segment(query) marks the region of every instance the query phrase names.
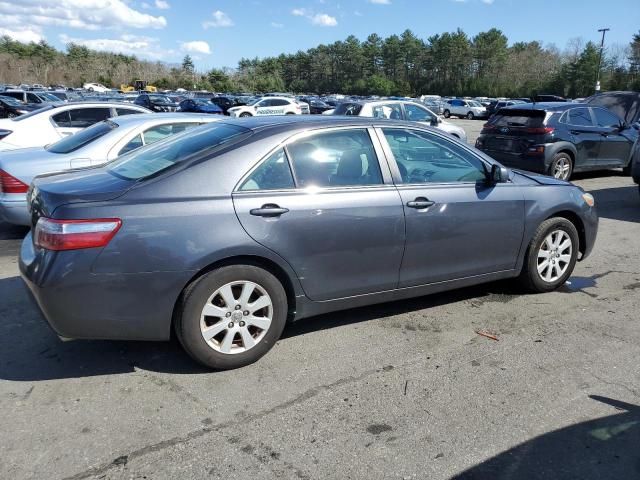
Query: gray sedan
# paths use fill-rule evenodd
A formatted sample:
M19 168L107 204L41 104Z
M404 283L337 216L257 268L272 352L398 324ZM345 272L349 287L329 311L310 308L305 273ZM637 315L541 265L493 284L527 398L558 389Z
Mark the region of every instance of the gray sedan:
M29 217L26 200L28 186L36 175L103 164L123 154L147 144L151 144L168 136L217 119L208 115L186 114L136 114L116 117L103 121L45 147L24 148L0 153L0 220L19 225L29 225Z
M532 292L549 292L563 284L572 273L576 260L584 260L593 249L598 223L593 197L572 184L544 176L508 170L480 152L438 130L414 123L353 117L309 116L230 119L199 127L131 153L106 166L34 179L29 196L33 229L23 242L20 257L20 272L52 327L63 337L115 339L167 340L173 328L187 352L204 365L218 369L236 368L254 362L272 348L288 322L327 312L423 295L499 279L517 278Z

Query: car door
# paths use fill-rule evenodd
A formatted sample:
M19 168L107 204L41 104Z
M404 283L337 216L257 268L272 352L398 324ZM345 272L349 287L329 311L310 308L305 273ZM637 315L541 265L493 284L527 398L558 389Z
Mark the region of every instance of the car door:
M602 138L600 131L594 124L591 114L590 109L586 107L578 107L569 110L562 118L565 118L577 152L574 169L579 168L593 169L598 167L600 146Z
M490 184L486 182L486 164L472 151L438 134L404 127L383 127L378 131L391 164L394 178L404 205L406 224L406 244L400 272L399 288L434 283L511 270L515 268L523 237L524 227L524 200L520 187L511 183Z
M265 99L261 101L256 105L256 115L274 115L273 99Z
M630 157L631 151L633 144L633 140L624 135L629 133L623 126L623 121L618 117L604 108L598 107L592 107L592 111L596 124L601 136L601 141L599 151L599 163L615 166L626 166Z
M396 288L404 245L404 218L402 204L385 162L378 162L383 156L371 137L372 130L365 128L331 128L300 135L273 152L241 181L233 196L236 213L247 233L257 242L284 258L294 269L307 296L312 300L321 301L387 290Z

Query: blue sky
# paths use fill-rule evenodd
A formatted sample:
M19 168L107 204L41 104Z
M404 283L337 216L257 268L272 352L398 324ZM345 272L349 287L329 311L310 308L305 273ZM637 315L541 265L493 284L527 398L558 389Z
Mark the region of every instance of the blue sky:
M628 44L632 35L640 30L640 0L318 0L4 0L0 0L0 33L24 41L44 39L61 49L70 41L92 48L137 55L142 58L179 63L186 53L191 54L199 70L226 66L235 67L241 57L261 57L310 48L318 44L341 40L352 34L361 39L374 32L383 37L409 29L422 38L461 27L470 36L493 27L501 29L511 42L536 40L564 48L570 38L599 41L598 28L608 27L607 44Z

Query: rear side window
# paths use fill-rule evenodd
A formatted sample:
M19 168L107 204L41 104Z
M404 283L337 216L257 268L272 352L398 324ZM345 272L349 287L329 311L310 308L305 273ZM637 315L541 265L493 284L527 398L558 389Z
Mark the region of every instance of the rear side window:
M294 189L294 181L284 149L279 149L260 165L243 183L239 189L241 191L273 190Z
M77 134L66 137L48 146L47 149L49 152L63 154L69 153L79 149L87 145L108 133L119 126L114 123L109 121L105 121L94 125L79 132Z
M572 125L579 126L593 126L593 124L590 113L588 108L576 108L569 111L568 119L568 123Z
M71 127L76 128L85 128L101 121L105 120L111 116L110 108L84 108L82 109L69 110Z
M108 170L119 177L132 180L138 180L152 176L177 164L214 149L229 142L251 134L251 130L239 126L216 123L200 128L192 129L182 134L174 136L159 144L146 146L130 153L110 164Z
M621 120L617 116L606 110L601 108L593 108L592 110L595 116L596 122L599 127L607 127L605 128L617 127L621 124Z
M291 143L287 148L295 174L298 188L304 188L312 186L324 187L378 185L383 183L381 172L370 137L367 131L363 129L348 129L336 131L319 133Z
M136 114L143 113L137 110L124 108L116 108L116 112L118 116L125 115Z

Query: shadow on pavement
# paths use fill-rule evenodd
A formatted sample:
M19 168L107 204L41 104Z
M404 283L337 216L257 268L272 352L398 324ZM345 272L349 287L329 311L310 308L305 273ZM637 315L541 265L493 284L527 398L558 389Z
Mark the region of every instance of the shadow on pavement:
M640 196L638 186L631 186L593 190L589 191L595 198L598 215L602 218L606 218L623 221L640 223Z
M0 279L0 379L18 381L38 381L54 379L74 378L133 372L137 368L149 371L179 374L212 373L189 358L176 340L161 342L94 341L86 340L62 342L48 325L30 298L26 288L19 277ZM470 299L476 302L492 301L507 302L521 294L513 282L497 282L414 299L376 305L309 318L288 326L283 335L283 339L290 338L340 326L368 321Z
M455 480L540 480L544 479L565 480L579 479L583 480L634 479L640 478L640 407L610 398L592 395L591 399L610 405L621 411L621 413L577 424L539 436L500 454L451 478Z

